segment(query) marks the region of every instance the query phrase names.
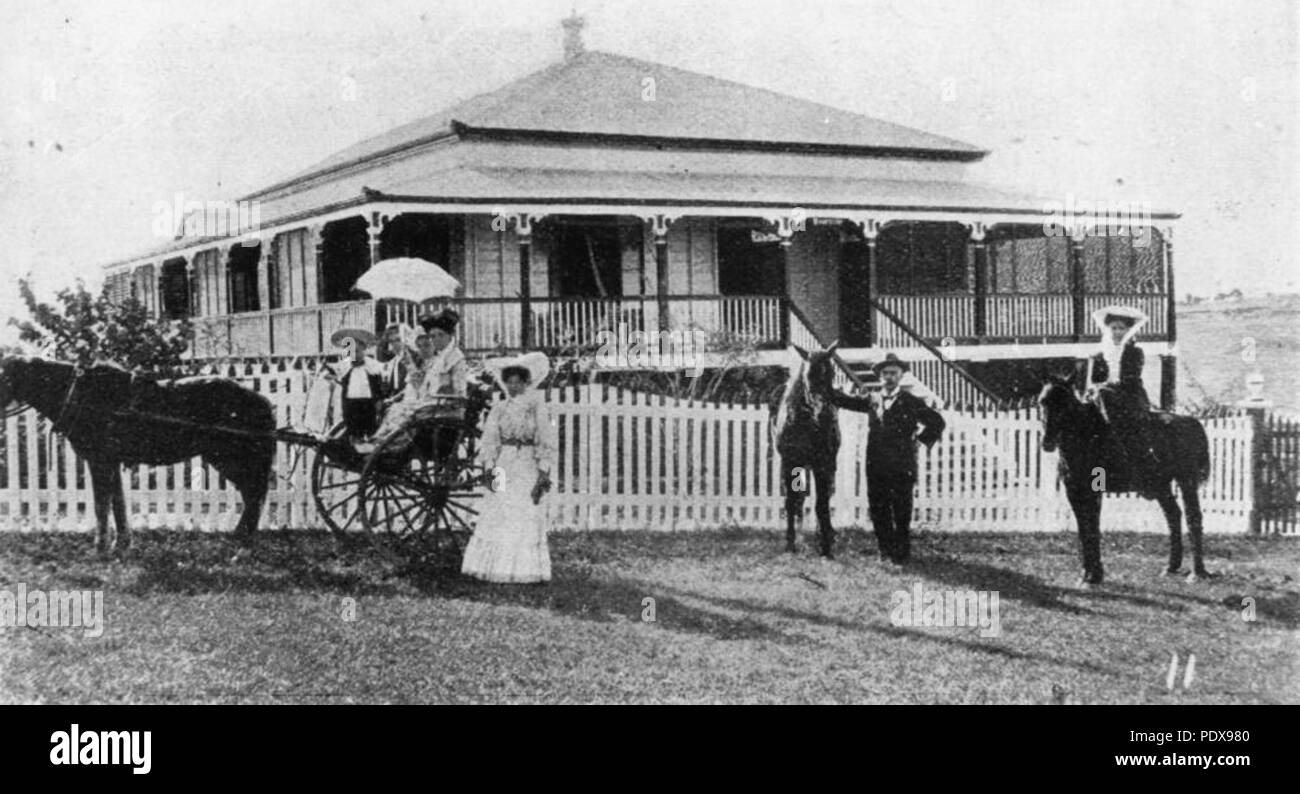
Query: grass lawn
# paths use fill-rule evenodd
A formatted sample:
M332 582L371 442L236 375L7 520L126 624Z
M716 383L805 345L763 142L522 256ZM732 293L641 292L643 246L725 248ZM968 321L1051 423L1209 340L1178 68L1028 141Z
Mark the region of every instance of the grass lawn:
M918 534L912 566L888 568L862 552L875 546L872 536L854 530L841 535L839 559L824 563L806 547L798 556L784 555L777 533L727 530L689 533L557 533L550 536L556 581L547 586L492 586L458 580L393 576L364 545L337 554L328 536L317 532L263 533L253 554L240 558L229 535L170 532L142 532L136 550L122 562L92 559L90 536L78 534L0 534L0 589L103 589L106 629L99 639L68 628L7 628L0 635L0 703L49 702L1020 702L1300 702L1300 541L1210 536L1208 565L1223 575L1206 585L1158 576L1168 543L1161 536L1109 533L1103 541L1108 583L1096 592L1074 590L1079 564L1074 534ZM891 594L920 582L925 589L998 591L1001 635L982 638L977 627L895 626L890 622ZM1178 654L1180 682L1189 652L1197 659L1191 689L1168 692L1165 683L1173 652ZM1244 597L1255 598L1255 621L1242 619ZM642 621L645 598L654 598L654 622ZM355 619L345 620L346 599L355 599Z

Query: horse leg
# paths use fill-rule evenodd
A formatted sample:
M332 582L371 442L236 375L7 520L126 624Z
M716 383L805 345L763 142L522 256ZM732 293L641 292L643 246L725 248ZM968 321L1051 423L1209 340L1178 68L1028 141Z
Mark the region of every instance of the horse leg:
M835 534L831 522L830 501L834 478L834 472L833 467L822 466L817 468L815 473L817 493L815 504L815 510L818 523L820 553L827 559L833 558L833 550Z
M1083 565L1082 583L1086 585L1101 584L1104 578L1104 572L1101 561L1100 538L1101 492L1093 491L1085 482L1084 487L1068 488L1067 495L1076 519Z
M126 551L133 546L133 535L128 519L124 496L124 485L120 465L115 464L112 469L113 479L110 489L112 510L117 536L116 548Z
M1170 542L1168 563L1164 573L1168 575L1174 575L1179 573L1182 565L1183 552L1181 526L1182 520L1182 512L1172 494L1163 493L1156 500L1165 517L1169 532Z
M101 462L89 462L88 466L90 474L96 520L95 548L98 556L107 557L111 551L112 546L109 531L109 515L111 507L111 485L113 481L113 473L109 465Z
M787 523L786 544L786 552L791 553L796 553L796 515L801 517L806 487L806 477L801 477L796 481L794 475L794 467L785 467L783 474L786 492L785 507Z
M258 525L264 500L269 489L269 480L274 448L269 451L265 451L251 460L243 461L229 467L223 474L235 484L241 495L243 502L243 508L240 519L234 531L237 538L246 543L250 540Z
M1193 557L1193 569L1188 576L1188 582L1197 582L1200 578L1212 576L1204 566L1203 551L1203 517L1199 498L1198 485L1194 478L1189 477L1179 481L1179 489L1182 493L1185 510L1187 518L1189 538Z

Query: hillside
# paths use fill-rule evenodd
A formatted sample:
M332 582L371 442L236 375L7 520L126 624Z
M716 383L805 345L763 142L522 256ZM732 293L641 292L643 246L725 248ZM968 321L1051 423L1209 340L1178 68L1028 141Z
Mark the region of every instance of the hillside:
M1263 298L1216 301L1178 305L1179 402L1202 404L1211 399L1229 404L1245 397L1245 377L1256 370L1265 376L1264 394L1277 406L1300 412L1300 295L1277 295ZM1247 360L1253 349L1254 361Z

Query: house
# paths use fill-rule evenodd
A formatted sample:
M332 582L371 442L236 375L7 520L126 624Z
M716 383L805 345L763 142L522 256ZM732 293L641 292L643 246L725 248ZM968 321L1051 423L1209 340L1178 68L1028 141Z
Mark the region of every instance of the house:
M969 144L777 93L632 58L582 48L579 18L569 18L563 60L500 88L360 143L240 200L258 209L255 234L183 236L145 255L106 266L111 294L138 296L163 317L191 317L200 329L195 355L254 358L327 355L330 331L345 324L375 326L413 317L419 308L401 301L372 301L351 287L368 266L387 257L418 256L441 264L461 281L462 346L469 352L588 347L614 326L651 333L689 329L712 340L738 338L757 347L770 362L785 362L787 345L819 346L838 340L841 364L857 376L887 348L914 362L914 373L949 401L969 402L1027 394L1041 369L1083 358L1097 342L1091 310L1110 303L1137 304L1152 317L1141 338L1149 356L1149 389L1167 405L1173 400L1175 326L1170 212L1151 212L1140 235L1115 227L1103 235L1049 222L1044 199L982 186L966 179L967 168L988 153Z

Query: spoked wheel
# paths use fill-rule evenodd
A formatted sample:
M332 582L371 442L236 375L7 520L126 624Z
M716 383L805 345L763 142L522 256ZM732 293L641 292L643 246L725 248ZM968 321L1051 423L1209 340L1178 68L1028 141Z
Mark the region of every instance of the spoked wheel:
M360 492L361 474L364 458L354 453L343 454L347 428L341 422L332 428L326 438L331 442L317 449L312 470L312 491L318 513L335 537L341 541L350 533L362 530Z
M359 491L362 522L381 554L393 564L430 564L440 566L458 565L461 553L473 529L485 481L481 468L469 462L455 428L435 425L418 431L401 430L386 438L368 458L362 471Z

